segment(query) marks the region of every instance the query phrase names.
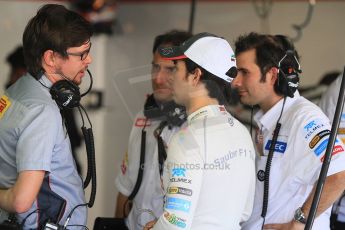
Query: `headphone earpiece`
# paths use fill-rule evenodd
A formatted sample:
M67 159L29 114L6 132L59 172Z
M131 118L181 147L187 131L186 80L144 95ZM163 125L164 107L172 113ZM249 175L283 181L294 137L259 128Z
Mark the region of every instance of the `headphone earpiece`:
M297 89L299 85L299 73L301 73L300 65L295 55L293 50L287 50L285 54L278 63L277 69L278 68L277 90L282 94L285 96L293 97L295 92ZM283 61L288 57L288 61Z
M56 102L60 108L66 108L71 109L76 107L79 106L79 105L81 98L79 87L66 80L60 80L53 84L51 88L50 89L50 93L52 97Z

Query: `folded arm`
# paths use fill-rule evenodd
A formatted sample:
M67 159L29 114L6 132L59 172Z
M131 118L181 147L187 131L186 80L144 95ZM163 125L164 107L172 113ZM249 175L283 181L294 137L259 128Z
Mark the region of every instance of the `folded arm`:
M17 180L14 185L14 186L8 189L0 189L0 208L8 212L22 213L28 211L31 207L36 198L39 191L45 175L45 171L23 171L19 173Z

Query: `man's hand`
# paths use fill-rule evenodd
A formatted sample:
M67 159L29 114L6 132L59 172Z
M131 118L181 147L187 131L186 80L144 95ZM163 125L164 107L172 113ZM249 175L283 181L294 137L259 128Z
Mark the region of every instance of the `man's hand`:
M264 225L264 229L271 230L303 230L305 226L305 225L296 221L292 221L288 223L278 224L268 224Z
M148 230L152 229L157 221L158 220L155 220L148 222L145 226L143 230Z
M119 192L117 198L117 200L115 210L115 218L126 218L128 215L131 209L128 199L128 197Z

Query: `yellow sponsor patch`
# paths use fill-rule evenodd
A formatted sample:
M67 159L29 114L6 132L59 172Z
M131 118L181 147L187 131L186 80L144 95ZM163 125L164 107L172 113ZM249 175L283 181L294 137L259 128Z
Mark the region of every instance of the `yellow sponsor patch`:
M319 142L320 138L318 135L317 136L313 136L315 137L310 141L309 146L310 148L314 148L317 143Z
M178 192L178 188L176 187L169 187L168 191L169 189L168 193L171 194L177 194Z
M345 128L339 128L338 130L338 134L345 134Z
M4 97L3 95L0 99L0 118L2 118L2 117L5 113L11 104L11 102L8 97L4 95Z
M181 187L169 187L168 189L168 193L171 194L179 194L187 196L192 196L192 192L193 193L191 189L189 189Z

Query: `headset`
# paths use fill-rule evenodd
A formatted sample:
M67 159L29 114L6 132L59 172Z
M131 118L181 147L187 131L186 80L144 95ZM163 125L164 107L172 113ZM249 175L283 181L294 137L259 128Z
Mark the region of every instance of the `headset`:
M157 104L156 99L155 101L154 97L153 94L149 95L145 103L144 108L144 114L146 118L160 118L167 121L167 125L170 127L176 126L178 127L182 125L186 120L187 119L187 115L186 110L184 106L177 105L174 101L164 102L166 103Z
M302 72L300 64L295 54L294 48L292 44L288 41L286 37L282 35L275 35L275 37L278 41L281 44L282 48L285 52L284 56L281 58L277 64L278 72L278 78L277 82L274 87L280 93L285 96L294 97L294 94L297 89L299 85L299 73Z
M80 93L79 87L74 83L61 74L61 76L65 79L63 80L58 81L52 85L50 89L50 93L52 97L60 108L66 108L71 109L80 106L80 103L81 97L85 96L91 89L93 84L93 78L90 71L87 69L91 81L88 89L85 93L81 94Z
M299 73L301 73L300 65L295 55L294 56L294 51L288 49L282 59L278 62L278 79L277 83L276 88L279 92L285 96L288 96L292 98L299 85ZM293 59L296 63L299 69L295 69L292 64L282 64L287 57L292 57Z

